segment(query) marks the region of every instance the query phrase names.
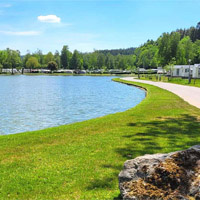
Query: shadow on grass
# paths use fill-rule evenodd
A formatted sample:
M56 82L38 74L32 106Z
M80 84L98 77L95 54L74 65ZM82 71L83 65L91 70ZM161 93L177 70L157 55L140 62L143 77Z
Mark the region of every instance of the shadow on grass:
M200 121L197 117L185 114L178 118L177 119L173 118L162 119L158 118L156 121L142 122L134 124L130 123L126 125L135 128L139 127L143 127L144 132L140 132L130 135L131 134L122 136L131 140L125 147L121 148L117 148L115 151L123 157L130 159L130 154L132 158L134 158L141 155L162 152L163 154L166 150L169 151L174 151L187 148L196 144L200 143L197 138L200 137Z
M116 179L118 179L118 175L122 168L122 166L120 165L102 165L102 167L104 170L105 171L108 169L112 169L113 171L113 173L109 174L101 179L96 179L91 182L86 189L89 190L101 189L105 189L109 190L116 189ZM113 200L122 200L122 198L119 191L119 193L118 196L114 197Z
M108 177L108 176L101 179L97 179L93 180L87 188L89 190L105 188L110 189L114 187L115 187L115 183L116 179L118 176L118 174L121 169L121 165L113 165L107 164L109 165L102 165L102 168L106 170L107 169L112 169L113 173Z
M132 159L138 156L146 154L161 153L169 152L187 148L193 145L198 144L198 140L200 137L200 121L197 117L190 115L184 115L179 116L179 118L167 118L163 119L158 117L157 120L145 122L131 123L127 124L126 128L129 127L132 133L132 129L136 129L133 134L126 133L128 134L123 135L121 139L127 141L125 146L115 149L115 152L125 159ZM113 187L113 183L116 178L121 170L122 170L122 166L108 165L104 165L103 168L112 168L114 173L110 175L108 174L103 180L96 180L86 189L91 190L97 188L104 188L109 189ZM121 199L120 195L113 199Z

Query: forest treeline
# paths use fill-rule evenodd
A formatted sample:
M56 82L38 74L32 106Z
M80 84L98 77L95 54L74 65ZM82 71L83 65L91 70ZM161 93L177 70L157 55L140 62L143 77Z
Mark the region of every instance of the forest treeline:
M8 49L0 51L0 68L28 68L32 69L37 68L42 68L44 69L48 67L49 63L56 62L56 68L69 69L86 69L92 70L99 69L103 69L107 70L112 69L133 70L137 68L137 67L149 69L154 68L161 66L163 67L172 64L181 64L183 65L191 63L200 63L200 23L198 23L196 27L191 27L188 29L178 29L170 33L164 33L155 41L149 40L144 44L137 48L120 49L108 50L96 50L91 53L82 53L76 50L73 52L69 51L68 45L64 45L60 53L58 50L54 53L50 52L44 55L41 50L37 50L37 51L33 53L27 52L27 54L22 56L19 51Z
M110 54L115 56L119 54L124 55L133 55L136 48L132 48L134 47L130 48L122 49L115 49L107 50L109 49L103 50L97 50L96 52L105 54L105 55L109 53L110 53Z

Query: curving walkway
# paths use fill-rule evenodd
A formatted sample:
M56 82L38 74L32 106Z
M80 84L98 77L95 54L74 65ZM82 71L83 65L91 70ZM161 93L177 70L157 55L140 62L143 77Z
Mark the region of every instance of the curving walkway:
M142 80L136 79L132 77L128 77L124 78L120 78L128 81L139 82L156 86L174 93L179 96L187 102L192 105L198 107L196 108L200 108L200 88L196 87L180 85L171 83L157 82Z

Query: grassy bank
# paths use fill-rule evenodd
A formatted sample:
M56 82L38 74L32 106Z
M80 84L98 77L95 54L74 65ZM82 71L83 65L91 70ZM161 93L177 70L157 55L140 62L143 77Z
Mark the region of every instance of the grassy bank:
M191 83L189 85L188 80L188 79L177 78L173 77L174 78L169 77L169 78L165 76L161 76L159 80L159 76L157 75L141 75L140 79L143 80L159 81L172 83L184 85L191 86L200 87L200 79L191 79Z
M177 96L169 92L156 87L139 83L134 84L144 87L148 90L147 98L134 108L122 113L118 113L87 121L38 131L0 137L0 195L1 199L102 199L112 199L117 198L119 194L117 177L123 165L124 161L147 153L168 152L186 148L192 145L198 144L200 137L200 110L192 106L185 102ZM125 83L133 84L132 82L122 81ZM119 79L114 80L119 81Z

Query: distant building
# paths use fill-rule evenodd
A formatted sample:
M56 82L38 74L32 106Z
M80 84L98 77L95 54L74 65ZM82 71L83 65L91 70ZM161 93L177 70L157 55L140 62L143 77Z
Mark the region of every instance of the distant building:
M12 69L2 69L2 73L12 73ZM14 68L13 71L13 73L18 73L18 70Z
M86 70L81 70L77 73L80 74L86 74Z
M51 73L51 70L45 69L23 69L23 73ZM20 71L21 73L21 70Z
M166 70L161 67L158 67L157 70L157 74L166 74Z
M108 71L110 72L108 73L113 74L131 74L131 71L129 70L122 70L116 69L112 69Z
M147 73L149 71L144 68L139 68L135 71L141 73Z
M142 74L156 74L158 71L158 69L149 69L141 68L137 68L135 72L136 73L140 72L138 73Z
M118 74L122 73L122 70L116 69L110 69L109 72L111 74Z
M41 69L41 71L39 72L44 73L51 73L51 70L45 69Z
M62 73L73 74L74 71L73 70L65 69L58 69L60 70L56 70L55 73Z
M174 77L178 77L187 78L189 77L189 73L190 74L192 78L200 78L200 64L196 64L194 65L175 65L172 69L172 76Z
M97 70L92 70L88 73L97 74L102 74L103 72L103 70L101 69L95 69Z
M41 70L39 69L33 69L32 68L31 73L41 73Z
M26 73L30 73L31 71L31 69L24 69L24 71L22 72Z
M74 73L77 74L86 74L87 73L86 70L74 70Z
M193 78L200 78L200 64L195 64L193 69L193 73L192 74Z

